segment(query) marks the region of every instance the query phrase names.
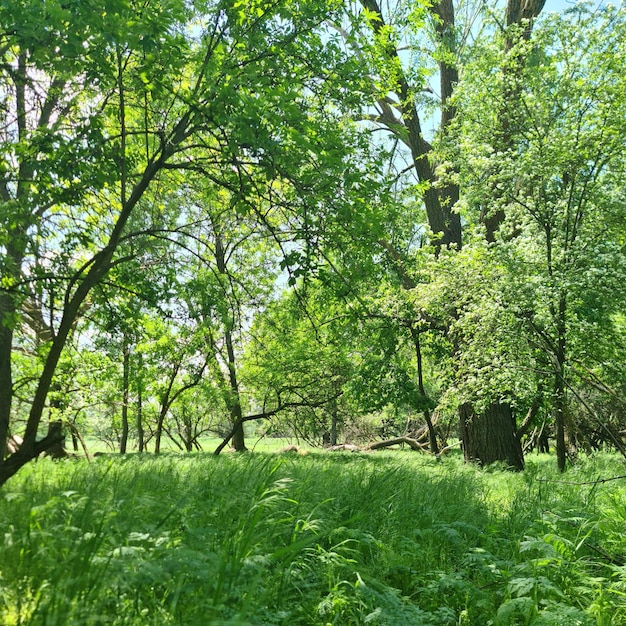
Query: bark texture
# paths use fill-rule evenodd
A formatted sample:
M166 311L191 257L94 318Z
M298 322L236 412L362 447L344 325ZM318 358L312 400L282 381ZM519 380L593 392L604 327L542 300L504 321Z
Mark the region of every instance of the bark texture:
M519 471L524 470L524 461L521 446L515 432L515 422L509 405L502 403L494 403L488 406L481 414L477 414L471 405L466 403L460 407L460 432L463 443L464 457L467 462L478 462L482 467L498 461L504 462L512 469Z

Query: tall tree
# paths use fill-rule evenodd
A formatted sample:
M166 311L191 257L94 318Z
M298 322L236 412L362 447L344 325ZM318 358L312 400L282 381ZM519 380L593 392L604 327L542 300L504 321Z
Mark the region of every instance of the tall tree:
M595 334L601 326L603 334L614 332L614 315L623 309L622 282L623 268L623 210L616 198L624 173L624 138L626 129L620 103L623 99L623 81L619 43L624 37L624 14L610 8L591 14L580 6L563 17L553 16L537 27L533 40L519 42L517 54L529 59L516 75L516 100L519 116L509 115L507 148L492 134L494 112L500 111L510 78L505 71L500 74L501 88L484 90L486 78L501 61L503 53L489 46L470 68L465 85L461 87L459 105L466 113L462 127L462 177L467 189L466 199L471 210L501 215L496 252L509 269L513 287L506 290L509 303L526 326L526 337L539 347L552 378L552 403L559 470L566 469L566 443L575 448L576 428L567 397L576 392L572 371L572 359L584 362L602 360ZM504 46L504 56L512 53Z
M56 437L36 437L63 348L90 293L114 265L125 262L118 248L128 233L129 219L141 207L159 228L159 205L172 169L198 170L204 164L221 173L220 183L244 198L252 185L242 166L253 151L255 160L265 159L266 171L272 171L272 150L284 155L293 136L306 136L306 131L288 122L307 119L297 98L307 84L314 93L324 66L339 62L335 51L327 51L317 29L329 14L325 4L287 1L270 6L210 2L194 5L182 0L65 3L27 1L0 5L0 21L7 26L2 33L2 81L5 97L2 149L4 168L0 185L0 247L3 278L0 294L0 446L0 485L31 459L55 443ZM12 413L12 358L22 305L35 285L44 285L54 330L32 401L21 450L5 459L4 448ZM44 250L43 276L32 269ZM48 272L51 262L62 268L61 272Z
M467 43L473 34L489 27L480 24L480 19L488 19L486 13L478 11L463 23L457 23L454 3L446 0L434 3L430 7L399 2L383 6L374 0L361 1L362 11L351 22L353 30L346 33L346 40L370 69L370 87L377 113L365 116L381 127L388 128L396 143L408 147L410 168L419 183L414 191L423 202L427 220L416 215L416 221L426 222L434 235L435 253L449 245L460 250L463 239L461 218L463 191L454 154L457 140L453 129L457 113L454 91L464 78L463 64L471 54ZM494 35L505 50L507 61L502 65L510 83L502 92L501 115L495 128L502 142L506 143L510 116L515 117L518 77L526 62L526 55L520 53L519 43L530 40L535 19L540 13L544 2L521 3L511 0L502 14ZM383 235L378 241L393 262L405 289L415 288L412 254L402 245L394 245ZM502 218L498 211L484 213L480 218L486 225L487 238L492 238ZM427 141L423 132L425 118L432 124L433 110L438 111L440 117L434 140ZM509 413L503 405L501 428L510 430L507 440L515 441L514 426ZM426 81L433 74L439 78L436 98ZM472 421L463 420L471 431L472 424L480 425L480 415L472 410ZM442 322L441 327L454 324L454 316ZM446 146L447 153L441 153L439 146ZM494 405L492 413L496 417L498 405ZM472 454L481 457L481 451L475 450ZM430 41L426 53L423 42ZM423 324L418 315L415 324Z

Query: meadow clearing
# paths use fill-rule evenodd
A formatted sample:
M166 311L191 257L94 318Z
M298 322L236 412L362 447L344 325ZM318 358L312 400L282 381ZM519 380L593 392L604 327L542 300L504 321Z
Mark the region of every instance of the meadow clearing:
M624 462L610 454L581 459L565 476L557 473L553 456L530 456L524 473L511 473L495 465L485 470L463 464L460 455L452 454L440 460L405 450L373 453L310 453L304 456L259 452L214 457L208 454L103 456L93 460L37 461L11 480L0 494L0 623L7 626L97 624L128 625L360 624L401 625L626 624L626 480L594 481L624 474Z

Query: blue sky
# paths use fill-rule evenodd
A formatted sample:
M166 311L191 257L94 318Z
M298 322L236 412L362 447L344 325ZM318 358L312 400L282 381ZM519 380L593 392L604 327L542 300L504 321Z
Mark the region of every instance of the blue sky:
M544 8L542 12L560 12L569 7L573 6L579 2L572 0L546 0ZM593 0L591 3L592 5L599 6L607 3L603 0ZM612 3L616 5L620 4L619 0Z

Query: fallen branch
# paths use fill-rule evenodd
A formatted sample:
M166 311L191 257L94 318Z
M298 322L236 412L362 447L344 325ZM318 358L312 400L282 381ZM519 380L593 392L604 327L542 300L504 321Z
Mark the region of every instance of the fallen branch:
M404 436L397 438L375 442L362 446L357 446L349 443L339 444L327 448L328 451L342 451L359 452L372 451L382 449L396 445L406 444L410 446L412 450L423 452L428 450L428 444L421 444L418 440Z
M386 440L369 444L364 448L367 450L376 450L381 449L395 445L403 444L407 444L414 450L419 451L423 451L427 449L429 445L422 444L417 440L407 437L393 438L395 439Z
M617 476L603 479L598 479L591 481L583 481L579 482L548 479L536 479L537 482L541 482L562 484L578 486L587 485L594 485L606 483L612 481L623 479L626 479L626 475Z
M316 408L324 405L342 395L343 391L340 392L331 397L315 403L300 401L302 402L288 402L280 405L274 409L256 414L241 417L234 422L230 430L221 443L214 452L215 456L219 455L231 439L238 428L246 422L261 419L267 419L286 409L299 407Z
M462 445L462 441L460 440L456 442L445 447L440 450L439 455L440 456L449 450L455 447Z

